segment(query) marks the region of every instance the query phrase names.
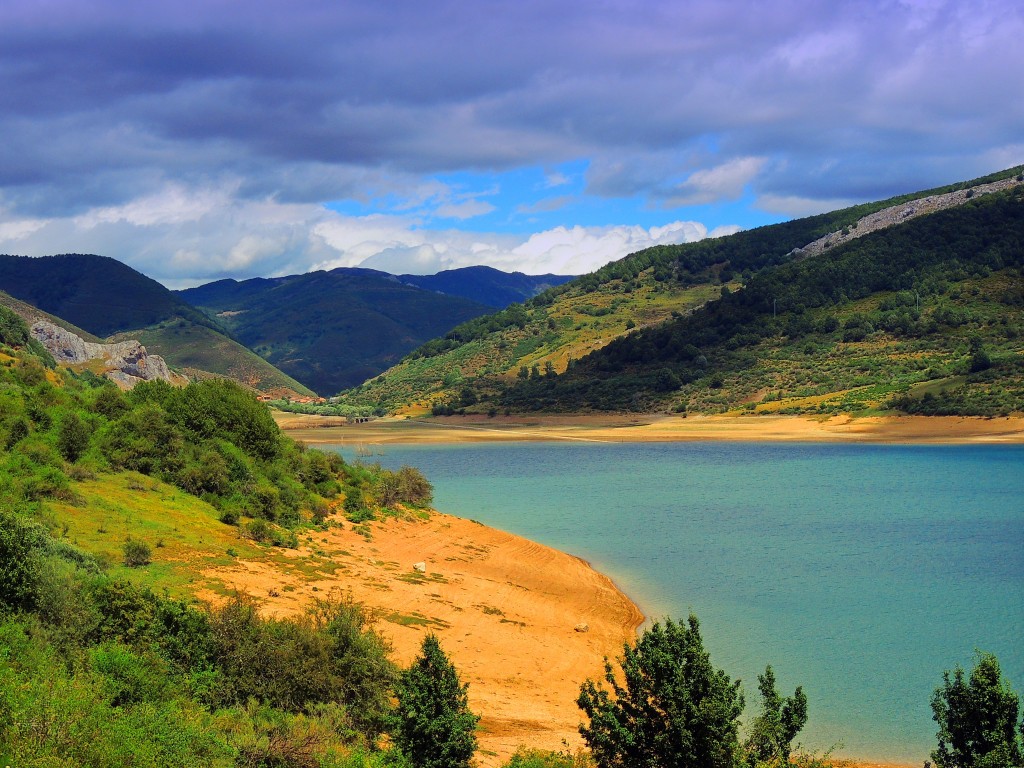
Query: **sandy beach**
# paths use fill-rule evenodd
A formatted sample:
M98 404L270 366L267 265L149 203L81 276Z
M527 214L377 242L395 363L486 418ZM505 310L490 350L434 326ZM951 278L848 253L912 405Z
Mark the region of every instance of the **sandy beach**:
M856 418L844 415L830 417L725 415L721 416L629 415L450 417L423 419L385 418L361 424L346 425L344 419L275 412L275 419L291 437L305 442L357 445L563 440L590 442L658 442L716 440L744 441L890 443L919 444L1024 443L1024 416L998 418L883 416Z
M294 553L296 566L280 568L268 563L239 562L230 568L209 570L204 576L256 597L271 615L300 613L313 598L338 590L373 609L377 629L393 642L395 660L406 666L414 657L426 632L434 632L469 686L470 707L482 716L478 762L484 768L500 765L522 744L552 750L583 745L576 729L581 718L575 702L582 681L603 674L603 656L618 657L624 642L633 640L643 617L637 607L607 578L576 557L467 520L436 513L427 520L391 520L369 523L371 539L353 530L351 523L319 534ZM316 553L332 562L331 573L311 573L299 562ZM217 596L209 591L198 596L216 602ZM413 569L416 563L424 563L424 574Z

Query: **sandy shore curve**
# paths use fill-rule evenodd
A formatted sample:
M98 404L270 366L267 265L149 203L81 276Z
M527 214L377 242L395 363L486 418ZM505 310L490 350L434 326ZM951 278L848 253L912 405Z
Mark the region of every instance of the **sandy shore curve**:
M501 765L521 745L555 750L583 746L577 730L581 717L575 702L582 681L603 675L603 658L620 656L624 642L633 641L644 618L637 606L608 578L577 557L465 519L434 512L428 519L389 520L367 524L369 539L350 524L317 533L295 552L294 567L249 561L207 571L205 577L251 595L272 615L293 615L303 611L313 598L339 590L372 609L376 628L393 642L395 660L406 666L413 660L426 633L433 631L469 686L470 707L481 716L479 764L483 768ZM312 553L326 558L333 566L311 574L301 564ZM217 596L209 591L198 596L216 602ZM422 562L423 573L413 567Z

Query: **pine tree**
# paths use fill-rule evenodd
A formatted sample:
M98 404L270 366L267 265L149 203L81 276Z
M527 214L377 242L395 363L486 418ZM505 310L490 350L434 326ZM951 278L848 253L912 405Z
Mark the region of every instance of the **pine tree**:
M420 655L402 675L397 686L398 702L394 737L397 745L416 768L465 768L469 766L477 746L475 732L478 717L468 708L467 685L461 684L456 670L442 650L436 635L430 634L423 641Z

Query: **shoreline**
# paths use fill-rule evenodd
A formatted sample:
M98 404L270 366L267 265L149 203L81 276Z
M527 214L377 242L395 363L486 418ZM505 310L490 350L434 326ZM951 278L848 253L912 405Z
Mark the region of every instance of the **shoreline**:
M601 679L604 657L620 657L624 642L632 642L645 619L639 608L608 576L594 569L583 559L468 519L432 512L428 519L388 519L369 523L365 537L349 523L310 535L293 555L294 565L241 561L204 572L205 580L252 595L269 615L298 615L316 598L334 594L361 602L373 613L373 626L393 644L393 659L405 667L414 659L427 632L435 632L469 690L470 707L481 717L477 763L483 768L495 768L508 760L520 745L553 750L583 746L576 728L582 717L574 702L584 679ZM221 599L212 588L197 596L212 603ZM319 568L310 568L301 561L312 556L321 560ZM422 562L424 573L413 567Z
M387 444L440 444L486 442L570 441L600 443L722 441L942 445L991 444L1024 444L1024 416L989 418L973 417L872 416L855 418L845 415L828 417L727 415L682 417L669 415L495 416L434 417L427 419L388 417L361 424L346 424L343 418L274 412L275 421L293 438L308 443L354 444L373 448Z
M688 418L656 416L493 418L453 417L426 420L382 419L365 424L339 426L329 418L277 413L275 417L289 435L304 442L369 447L383 453L382 446L566 440L590 442L668 442L701 440L937 445L968 444L1024 444L1024 418L983 419L908 417L833 418L822 419L788 416L751 417L747 416L695 417ZM489 717L484 729L497 728L505 733L498 738L481 736L482 766L497 766L515 750L513 732L527 745L554 750L582 745L574 726L566 728L567 721L579 717L574 702L580 679L562 693L571 695L561 704L571 712L563 722L560 740L553 739L546 719L543 724L519 722L515 728ZM584 558L566 553L559 553L606 582L609 588L630 604L636 613L635 624L626 639L634 640L638 631L651 619L640 603ZM900 762L882 757L838 756L833 759L837 768L917 768L919 763ZM621 641L597 656L596 666L585 677L599 679L601 675L600 656L614 658L621 654ZM553 677L549 671L534 678L549 683ZM471 520L477 531L494 531ZM477 687L484 683L479 676L469 682ZM453 661L462 669L459 658L453 655ZM438 633L444 644L446 635Z

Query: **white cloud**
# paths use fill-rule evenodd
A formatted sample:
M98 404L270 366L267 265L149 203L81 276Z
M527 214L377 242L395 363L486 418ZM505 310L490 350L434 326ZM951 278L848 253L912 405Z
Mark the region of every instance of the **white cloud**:
M495 210L495 206L487 202L473 199L460 202L451 202L443 204L434 211L434 216L440 218L450 218L464 220L487 214Z
M314 204L281 203L271 199L252 201L233 198L233 187L191 189L172 183L166 189L120 206L99 207L73 217L46 219L18 218L0 209L0 251L37 256L67 252L90 252L114 257L171 287L183 287L226 277L276 276L339 267L365 266L395 273L431 273L446 269L486 264L509 272L583 274L635 251L659 244L690 242L708 236L707 228L699 222L679 221L660 226L557 227L528 235L425 229L421 217L410 215L347 216ZM454 206L474 203L467 200L450 202Z
M681 184L671 190L666 200L666 204L673 207L707 204L741 197L745 188L758 174L767 162L765 157L739 157L714 167L694 172Z

